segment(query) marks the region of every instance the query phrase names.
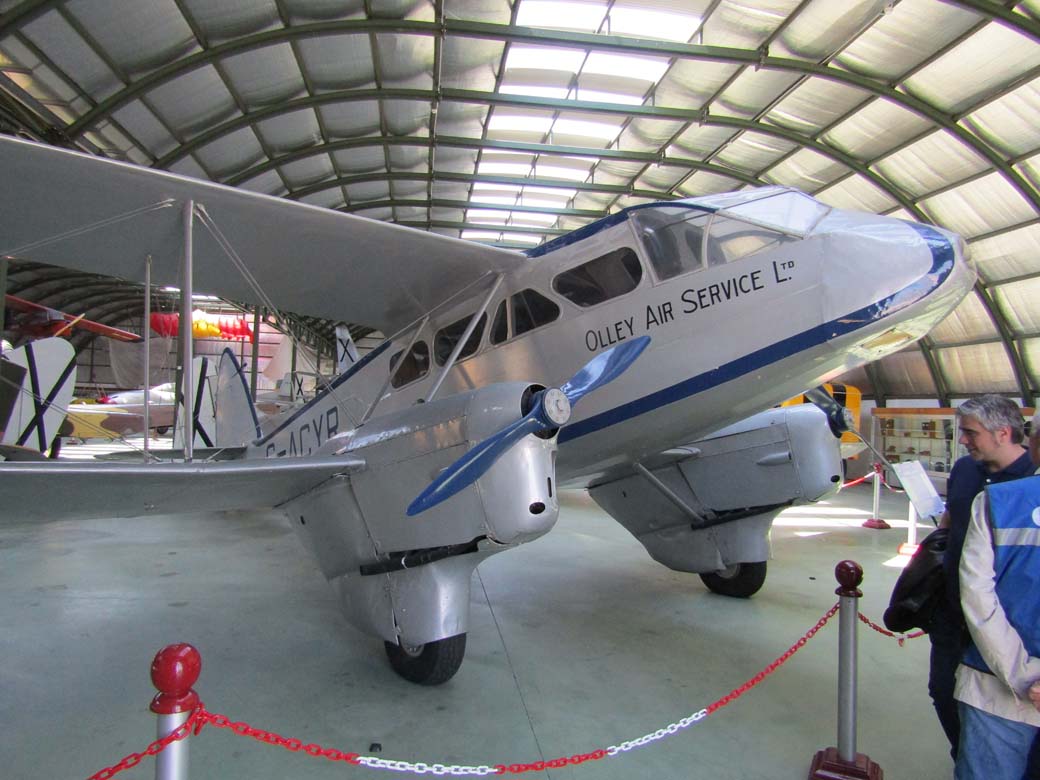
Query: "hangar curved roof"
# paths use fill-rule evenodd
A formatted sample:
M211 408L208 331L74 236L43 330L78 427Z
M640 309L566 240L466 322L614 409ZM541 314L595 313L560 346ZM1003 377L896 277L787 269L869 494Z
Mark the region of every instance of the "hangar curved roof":
M321 206L503 246L529 248L629 205L769 184L793 185L833 205L940 224L966 236L981 274L975 292L925 340L848 378L882 400L886 398L953 398L991 390L1033 401L1040 371L1040 272L1040 0L376 0L0 0L0 130Z

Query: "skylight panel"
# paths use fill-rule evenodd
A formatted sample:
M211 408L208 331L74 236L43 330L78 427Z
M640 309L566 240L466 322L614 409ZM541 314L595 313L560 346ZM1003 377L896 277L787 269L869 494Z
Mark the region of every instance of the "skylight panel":
M687 43L700 26L702 19L695 15L633 7L614 6L610 11L608 32L612 34L629 35L642 38L654 38Z
M530 172L531 166L529 163L488 162L481 161L477 168L477 173L486 175L490 174L511 175L525 176Z
M543 235L516 233L512 233L509 237L510 242L525 243L533 245L537 245L541 243L544 237Z
M496 112L491 118L489 125L489 130L513 131L547 133L552 125L552 116L513 115Z
M504 205L510 206L515 204L517 200L517 196L503 195L497 195L485 194L476 190L473 194L473 199L485 204Z
M591 52L585 64L582 72L587 73L638 79L656 83L667 70L670 64L667 59L600 52Z
M500 240L501 232L480 230L463 230L460 237L467 240L480 241L496 241Z
M571 2L556 0L524 0L520 3L516 25L597 32L602 23L606 12L605 3Z
M585 60L586 54L585 50L527 46L512 46L509 51L506 62L506 71L514 69L553 70L577 73Z
M607 140L612 140L619 134L621 123L610 124L603 122L597 122L585 120L561 119L557 120L553 127L553 132L570 135L585 136Z

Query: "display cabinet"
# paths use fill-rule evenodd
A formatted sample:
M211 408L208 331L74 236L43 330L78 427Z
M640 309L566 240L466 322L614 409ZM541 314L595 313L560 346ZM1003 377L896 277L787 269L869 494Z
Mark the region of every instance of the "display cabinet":
M873 408L871 412L873 419L873 441L889 461L894 463L918 460L931 476L944 476L954 461L965 453L962 446L957 443L955 410L950 408Z
M956 410L952 408L875 408L871 410L873 441L891 463L902 462L917 459L931 477L944 478L954 461L968 453L958 441L959 435L956 418ZM1024 420L1031 419L1034 409L1023 409Z

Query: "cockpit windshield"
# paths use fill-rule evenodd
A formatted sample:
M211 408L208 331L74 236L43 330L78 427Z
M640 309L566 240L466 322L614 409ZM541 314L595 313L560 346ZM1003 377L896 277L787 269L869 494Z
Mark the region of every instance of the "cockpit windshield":
M801 192L786 187L772 186L719 195L688 199L681 202L718 212L722 212L737 218L743 218L760 225L767 226L798 237L806 237L832 208Z
M658 279L667 279L706 267L719 265L773 249L808 235L831 209L806 195L785 187L765 187L759 189L686 200L634 209L630 217Z

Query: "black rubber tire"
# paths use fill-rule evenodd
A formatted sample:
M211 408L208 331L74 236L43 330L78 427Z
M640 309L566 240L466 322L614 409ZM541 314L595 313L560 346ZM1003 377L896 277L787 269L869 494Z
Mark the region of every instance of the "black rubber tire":
M440 685L453 677L460 667L464 658L467 635L463 633L414 648L406 648L394 643L384 642L385 649L391 666L395 672L408 681L422 685Z
M758 592L765 583L767 571L767 561L739 563L719 572L703 573L699 575L706 586L713 592L730 597L747 598Z

